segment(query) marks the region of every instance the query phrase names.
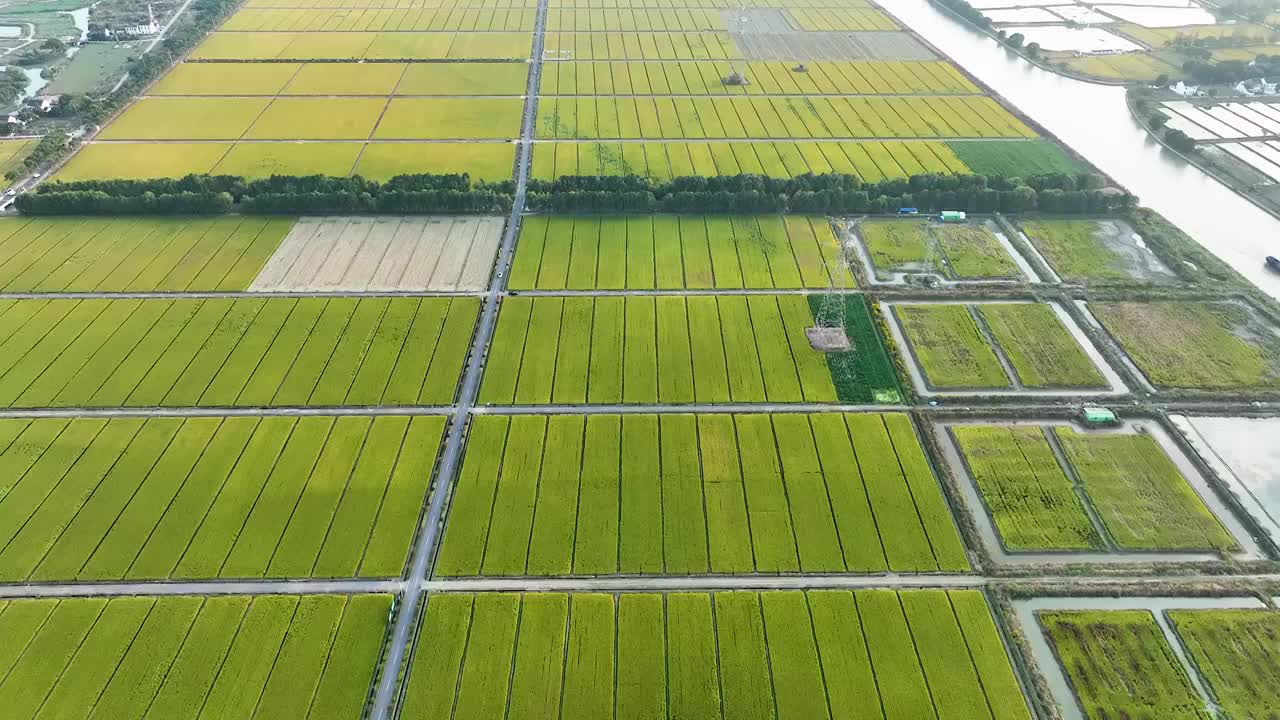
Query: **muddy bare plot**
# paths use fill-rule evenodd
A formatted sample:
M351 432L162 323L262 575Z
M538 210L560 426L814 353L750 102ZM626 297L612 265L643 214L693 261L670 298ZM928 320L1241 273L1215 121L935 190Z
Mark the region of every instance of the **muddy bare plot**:
M406 218L375 218L304 218L295 225L249 288L255 291L453 291L482 289L487 283L503 225L501 217L456 217Z
M750 31L730 33L734 43L743 58L750 60L930 60L937 57L916 38L906 32L821 32L787 33Z

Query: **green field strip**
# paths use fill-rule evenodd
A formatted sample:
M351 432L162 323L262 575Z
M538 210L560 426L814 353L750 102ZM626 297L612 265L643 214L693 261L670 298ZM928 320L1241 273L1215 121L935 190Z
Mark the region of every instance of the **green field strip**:
M779 309L777 298L762 296L750 296L746 298L761 366L770 370L762 373L765 394L773 402L799 402L804 399L801 389L796 359L788 342L786 326ZM809 355L816 355L810 350Z
M824 476L833 519L835 523L845 566L849 568L860 568L872 572L886 570L888 564L875 517L872 511L867 489L850 441L849 430L843 417L825 414L812 416L810 420L815 446Z
M474 597L466 594L440 594L427 597L420 633L414 644L415 656L406 676L402 715L412 718L438 718L451 716L472 617Z
M713 599L714 603L723 715L729 718L776 718L773 687L763 619L758 594L745 592L717 593Z
M511 421L508 417L473 418L467 441L466 452L459 476L455 483L440 551L435 566L435 573L443 575L478 575L482 566L484 546L489 531L499 475L501 471Z
M624 351L625 310L624 297L595 298L592 334L590 338L590 353L588 377L588 403L614 403L622 401L624 386Z
M62 219L40 218L27 221L0 246L0 287L9 292L212 291L246 289L293 224L293 219L220 218L195 220L160 218L128 218L77 220L73 232ZM38 236L40 242L27 242Z
M282 668L288 668L289 674L271 673L264 685L256 707L251 711L264 717L301 717L305 715L319 683L329 649L333 643L346 601L342 596L299 597L296 609L273 665Z
M706 218L679 216L679 232L684 264L684 281L690 289L708 289L716 286L710 251Z
M580 471L584 463L583 449L586 430L586 418L579 416L549 416L547 425L543 466L540 477L529 546L527 572L531 575L564 575L572 573L574 565L574 546L575 530L579 520L580 483L586 479Z
M749 514L756 569L762 572L779 572L799 570L795 531L777 452L777 446L770 417L763 415L741 415L734 418L737 445L742 465L742 476Z
M0 700L4 701L5 713L13 717L34 717L45 697L55 686L63 671L100 618L108 601L101 599L90 599L76 603L60 604L54 609L45 623L31 640L26 651L10 670L0 687Z
M574 220L568 271L565 284L566 289L589 289L595 285L599 260L600 231L599 222L581 222Z
M824 469L818 458L810 419L795 415L777 415L773 420L776 441L789 507L793 515L804 520L793 524L800 567L803 572L840 572L846 567L826 483Z
M787 572L962 571L969 570L959 536L907 417L854 414L845 417L817 415L593 415L583 416L491 416L477 419L450 509L436 574L440 576L580 575ZM501 525L509 540L495 546L494 529Z
M860 720L864 718L884 718L878 697L876 680L853 593L846 591L812 591L806 593L813 630L816 641L826 688L827 702L833 720Z
M620 506L620 447L621 437L620 418L615 416L591 416L586 418L585 438L577 502L578 512L573 549L573 573L578 574L605 574L616 572L619 560Z
M950 514L947 503L938 484L910 418L901 414L887 414L882 416L902 472L940 569L949 572L965 572L970 569L958 530Z
M1206 717L1205 702L1189 678L1182 662L1175 654L1151 611L1145 610L1049 611L1037 613L1037 620L1064 671L1082 711L1089 716L1119 715L1188 719Z
M1059 387L1108 387L1107 381L1049 305L1017 303L1013 304L988 304L976 306L996 342L1005 354L1022 384L1032 388Z
M1056 457L1042 429L1035 426L979 426L957 425L949 428L961 453L967 470L982 493L984 508L990 514L1003 545L1010 550L1048 549L1055 550L1080 549L1102 549L1106 545L1089 517L1082 499Z
M716 298L691 296L686 299L687 314L694 382L694 400L700 403L728 402L730 398L726 355L722 334L721 322Z
M0 345L8 361L0 361L0 403L19 406L164 406L340 403L353 389L362 394L349 399L362 404L444 404L451 401L480 305L476 298L262 299L147 299L18 301L2 317L23 321ZM409 334L397 333L410 307L418 310ZM434 348L427 352L400 352L406 346Z
M367 395L350 399L365 404L401 405L444 404L451 401L479 304L475 299L209 300L59 300L47 302L0 346L12 360L0 366L0 401L18 406L147 406L329 404L342 401L354 385ZM408 337L395 334L411 306L420 310ZM36 324L52 330L36 341ZM399 354L387 380L391 352Z
M674 574L694 574L708 571L707 532L702 482L699 463L696 420L692 415L658 416L660 446L663 547L663 554L666 572Z
M685 302L679 297L656 297L657 355L661 362L657 376L659 398L686 398L695 397L690 335Z
M529 324L528 338L536 342L526 342L515 393L514 402L518 404L542 404L550 402L558 344L564 302L562 298L545 298L533 303Z
M501 472L492 511L493 516L486 541L482 569L485 574L508 575L520 575L526 571L528 547L537 493L547 418L538 416L516 416L511 419L511 435L504 452Z
M886 591L858 591L855 595L865 637L874 668L885 720L919 720L923 718L935 718L936 714L915 647L911 642L903 641L911 636L897 593Z
M560 713L564 674L554 659L564 658L569 615L569 597L565 595L526 595L522 602L511 689L507 712L516 717L555 717Z
M799 591L763 593L760 598L769 647L774 691L779 717L786 718L829 718L830 714L823 676L805 594Z
M681 222L679 217L660 215L652 217L653 253L652 257L654 269L653 288L685 287L685 272L682 247Z
M604 289L622 289L628 287L628 277L632 271L630 258L628 257L629 237L632 230L632 218L607 217L599 219L599 254L593 287ZM577 218L585 222L588 218ZM617 258L624 259L620 263Z
M663 597L657 595L627 594L618 597L616 674L618 683L616 709L616 720L649 720L666 717L667 681L667 655L665 641L665 613Z
M766 240L757 220L729 217L731 227L730 236L736 247L744 287L776 287L771 272L765 249Z
M939 718L975 719L992 717L983 689L945 591L937 590L924 590L919 592L899 596L911 630L911 635L925 673Z
M720 716L720 692L718 679L712 609L710 597L704 594L673 593L666 596L667 633L668 717L687 718L711 718Z
M656 313L654 298L636 297L626 297L624 306L623 403L651 404L658 402L658 368Z
M1011 384L991 345L974 320L967 306L959 304L941 304L937 305L899 305L893 309L911 348L912 353L931 387L940 388L1009 388Z
M558 346L550 401L559 404L577 404L586 402L590 364L590 347L582 345L582 338L590 338L595 306L592 298L580 297L565 298L560 322Z
M985 693L989 707L995 720L1025 720L1030 717L1030 711L1011 667L1006 659L1005 649L989 608L983 595L977 591L952 590L948 592L952 607Z
M937 562L925 528L917 510L900 464L894 455L893 445L881 417L849 414L845 417L854 446L861 475L865 479L868 496L881 535L891 534L895 542L883 544L890 569L907 568L937 568Z
M621 474L619 545L618 571L622 573L641 573L654 574L662 572L664 567L663 534L663 491L658 416L622 416L621 421L621 457L633 459L622 463Z
M764 386L762 360L758 355L747 297L719 296L716 300L722 333L728 378L729 394L732 402L762 402L767 399Z
M203 598L189 597L176 597L157 603L133 639L129 650L112 669L113 674L109 683L97 697L92 711L85 717L106 719L110 718L137 717L159 690L204 604Z
M156 600L145 598L123 598L108 604L65 668L55 680L56 684L45 698L35 718L85 717L92 710L93 702L106 686L129 645L152 609Z
M573 596L566 653L564 686L560 712L562 717L604 717L613 715L615 706L615 604L613 595L577 594Z
M967 680L986 713L983 689L945 591L796 591L689 593L622 593L617 596L591 593L447 593L429 597L400 712L405 718L450 717L460 720L494 717L496 713L562 717L821 718L929 717L934 713L930 693L939 694L938 665L955 662L943 671ZM954 641L930 667L927 683L911 635ZM980 633L997 651L986 664L1014 676L993 624ZM945 609L945 613L912 614L910 626L901 607ZM990 614L979 592L964 591L974 607Z
M1192 661L1222 709L1232 717L1263 717L1276 712L1277 700L1273 691L1277 651L1273 641L1277 633L1277 614L1269 609L1169 610L1165 614L1173 626Z
M0 500L0 579L46 581L277 576L310 577L392 576L401 570L443 432L444 417L424 416L412 418L161 418L100 421L4 420L36 440L35 426L46 425L60 436ZM413 444L396 458L403 439Z
M697 433L699 457L702 463L702 481L711 572L727 574L751 572L755 564L752 549L752 526L748 516L748 501L743 471L739 464L737 439L734 428L734 417L727 415L699 415L697 419Z
M520 596L503 594L480 595L475 598L468 638L453 712L455 717L493 718L504 714L512 667L520 603Z
M830 389L843 402L858 403L875 402L900 403L905 395L898 380L896 368L880 335L866 299L860 296L810 295L808 302L812 318L821 319L823 325L842 324L851 344L851 351L825 353L825 362L832 385ZM787 320L794 353L798 357L808 357L801 351L808 346L806 337L796 331L797 320ZM817 370L808 365L801 366L813 373L814 381L819 383ZM788 297L780 297L780 305L786 315ZM790 310L796 317L804 317L799 307Z
M1237 547L1235 540L1209 509L1156 439L1146 434L1091 436L1063 427L1056 427L1054 435L1106 530L1119 547L1130 549L1229 549Z
M541 216L523 217L509 277L508 288L516 290L531 289L536 286L545 242L547 236L550 218Z
M163 713L165 717L196 717L214 683L250 608L250 599L245 597L217 597L206 600L199 614L190 627L183 646L174 659L162 684L146 709L150 713Z
M551 289L566 289L571 255L571 246L575 224L575 217L552 217L547 220L547 228L536 287Z
M739 258L737 243L733 231L733 227L730 217L707 216L705 220L711 264L714 269L715 287L719 289L735 289L744 287L744 280Z
M656 285L656 274L655 257L656 251L655 226L654 217L628 217L626 221L626 289L654 289Z

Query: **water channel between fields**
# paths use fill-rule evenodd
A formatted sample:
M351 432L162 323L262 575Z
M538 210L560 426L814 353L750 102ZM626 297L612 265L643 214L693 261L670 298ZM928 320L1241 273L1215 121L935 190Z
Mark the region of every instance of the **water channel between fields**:
M1158 144L1133 120L1126 105L1123 88L1074 80L1036 67L996 43L994 39L967 26L923 0L878 0L879 4L900 21L1138 197L1142 204L1159 212L1271 296L1280 299L1280 276L1267 270L1263 262L1266 255L1280 255L1280 221Z

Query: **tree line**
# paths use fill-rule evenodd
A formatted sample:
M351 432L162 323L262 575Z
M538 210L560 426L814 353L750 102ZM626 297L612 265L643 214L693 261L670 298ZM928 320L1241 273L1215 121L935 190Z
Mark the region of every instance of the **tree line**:
M750 175L711 177L681 177L662 183L638 176L603 177L595 176L565 176L552 181L530 181L526 204L529 210L552 212L594 212L627 213L667 212L734 213L782 212L805 213L892 213L901 208L915 208L920 211L957 210L982 213L1040 211L1059 213L1103 213L1134 208L1138 200L1127 192L1106 187L1103 177L1089 173L1072 174L1056 173L1023 178L975 175L920 175L865 184L853 175L823 174L781 179Z
M857 176L840 174L804 175L786 179L753 175L681 177L659 182L643 176L563 176L554 180L530 180L526 196L528 209L542 212L673 213L889 213L908 206L924 212L948 209L982 213L1038 210L1059 213L1099 213L1133 208L1137 199L1125 192L1106 187L1103 177L1089 173L1057 173L1025 177L926 174L865 184ZM514 192L513 182L472 182L467 174L397 176L383 183L358 177L277 176L253 181L236 176L191 175L175 179L51 182L17 198L16 208L28 214L211 214L232 211L262 214L494 213L510 211Z
M513 184L510 180L497 183L472 182L468 174L417 174L397 176L383 183L358 177L300 176L275 176L251 181L239 176L189 175L181 178L95 180L46 183L16 199L15 204L21 213L36 215L73 214L219 214L235 209L245 213L272 214L480 213L509 212L512 202Z

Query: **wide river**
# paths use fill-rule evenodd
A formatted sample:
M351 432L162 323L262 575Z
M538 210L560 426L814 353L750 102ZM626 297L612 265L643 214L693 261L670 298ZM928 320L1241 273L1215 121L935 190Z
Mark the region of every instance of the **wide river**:
M1162 148L1133 120L1125 104L1124 88L1083 82L1040 69L1003 48L990 38L935 8L925 0L877 0L894 16L1107 174L1140 198L1141 204L1159 212L1270 295L1280 300L1280 276L1265 269L1264 256L1280 254L1280 222L1203 172Z

